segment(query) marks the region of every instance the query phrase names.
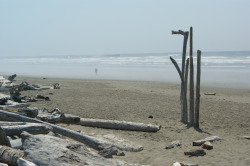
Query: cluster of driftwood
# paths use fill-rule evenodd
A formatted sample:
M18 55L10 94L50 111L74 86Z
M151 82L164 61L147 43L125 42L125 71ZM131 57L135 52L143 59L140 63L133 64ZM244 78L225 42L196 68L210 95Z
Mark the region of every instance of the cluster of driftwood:
M211 142L217 141L221 140L221 138L217 136L212 136L204 139L198 140L193 142L193 146L201 146L201 148L197 148L189 150L184 152L184 156L185 155L192 157L190 156L202 156L206 155L206 151L204 150L212 150L213 148L213 146ZM181 144L179 140L177 141L172 141L170 145L166 146L166 149L171 149L175 147L181 146ZM198 164L194 164L179 162L175 162L174 161L173 166L198 166Z
M201 71L200 73L201 67L201 52L199 49L197 52L197 68L196 89L196 99L194 103L194 75L193 54L193 30L191 26L190 28L190 33L187 31L185 32L181 30L177 31L172 31L172 34L176 34L183 35L184 37L183 47L182 58L182 65L181 70L179 67L176 61L171 57L170 58L172 62L177 70L181 80L181 92L180 96L181 114L181 120L184 124L188 124L190 127L195 126L193 127L199 128L199 115L200 95L200 81ZM189 112L188 114L187 95L188 75L188 69L190 69L190 97L189 99L190 103L189 108ZM186 58L186 52L187 46L188 36L190 36L190 58ZM190 66L189 68L189 64L190 62Z
M136 152L143 150L142 146L127 143L121 139L118 141L108 141L104 139L91 136L62 127L56 123L76 124L85 126L105 128L110 129L129 130L149 132L157 132L162 127L157 125L121 121L83 118L65 113L58 108L51 110L34 108L28 107L29 105L19 93L23 90L38 90L30 87L30 84L24 83L17 86L14 86L17 92L13 92L13 88L10 88L10 95L0 95L0 100L1 104L5 104L10 101L16 104L15 107L19 109L12 110L10 106L6 107L2 106L0 112L0 162L10 165L29 166L40 165L38 166L52 165L56 166L81 165L138 165L136 164L128 164L122 161L112 159L111 161L105 158L112 158L112 155L125 155L125 151ZM99 154L95 153L90 148L97 150ZM55 84L56 88L60 88L60 84ZM12 96L15 94L15 98Z

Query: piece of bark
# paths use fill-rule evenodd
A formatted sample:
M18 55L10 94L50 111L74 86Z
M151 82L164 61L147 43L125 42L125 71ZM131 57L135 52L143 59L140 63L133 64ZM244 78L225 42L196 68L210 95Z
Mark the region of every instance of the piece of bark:
M9 120L16 121L29 122L42 123L50 126L53 128L53 132L55 132L85 144L97 150L101 150L106 148L109 147L115 147L121 150L128 151L133 151L135 152L143 150L143 147L126 147L108 143L110 142L105 142L90 136L84 135L74 131L45 122L44 122L40 120L30 118L20 115L18 115L14 113L1 110L0 111L0 120Z
M126 130L138 131L151 132L156 132L160 130L161 126L149 124L138 123L132 122L121 121L113 120L96 119L82 118L81 118L79 123L78 124L80 125L94 127L105 128L109 129Z
M208 137L204 139L195 141L193 142L193 146L199 146L206 142L210 142L217 141L221 140L221 138L217 136L210 136L212 137Z
M3 130L1 126L0 127L0 145L10 146L9 147L11 146L9 139L8 139L6 134L4 130Z
M179 140L171 142L172 143L164 148L168 149L171 149L178 146L181 146L181 144Z
M202 149L194 149L192 150L191 150L184 152L185 155L194 156L202 156L206 155L206 152Z
M106 158L113 158L113 155L121 156L125 156L126 155L122 152L118 152L120 151L116 148L112 147L111 148L107 148L100 151L97 153Z
M17 165L20 166L37 166L37 165L29 161L22 158L19 158L17 161Z
M202 148L204 149L211 150L213 149L213 144L212 146L211 142L207 142L209 141L205 142L206 143L202 144Z
M0 162L2 162L13 166L17 166L17 160L20 158L24 156L23 152L19 150L10 148L11 147L4 146L0 146Z
M9 136L14 135L19 135L24 131L26 131L32 134L46 134L50 132L51 130L52 132L52 127L51 127L47 125L35 123L28 123L24 125L8 126L2 126L2 128L6 134L7 135Z

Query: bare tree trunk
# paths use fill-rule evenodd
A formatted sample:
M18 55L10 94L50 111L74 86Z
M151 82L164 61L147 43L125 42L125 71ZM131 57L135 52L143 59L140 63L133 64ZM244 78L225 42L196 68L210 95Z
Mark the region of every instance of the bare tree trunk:
M195 120L194 127L199 128L199 113L200 109L199 111L200 103L200 85L201 69L201 52L199 49L197 52L197 78L196 82L197 80L196 87L196 95L195 110Z
M191 26L190 29L190 100L189 111L189 115L190 127L192 127L194 123L194 74L193 57L193 30Z

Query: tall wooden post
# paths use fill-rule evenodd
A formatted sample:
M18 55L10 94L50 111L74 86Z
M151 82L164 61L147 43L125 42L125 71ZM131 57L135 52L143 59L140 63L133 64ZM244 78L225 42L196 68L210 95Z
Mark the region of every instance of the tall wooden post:
M197 52L197 76L196 80L197 78L196 83L196 95L195 110L195 117L194 126L195 128L199 128L199 113L200 109L199 111L200 103L200 85L201 69L201 52L199 49Z
M190 120L189 126L192 127L194 123L194 74L193 57L193 29L194 28L190 27L190 97L189 101L190 99L189 110L189 122Z
M186 53L187 44L189 32L188 31L186 32L180 30L178 31L172 31L172 34L179 34L184 36L183 44L182 61L181 79L182 80L184 80L181 83L181 93L180 98L181 112L180 110L181 114L181 120L183 123L187 123L187 104L185 104L184 97L185 99L184 95L186 90L185 89L185 81L184 83L185 69Z
M186 108L186 112L184 112L184 118L186 119L184 119L187 124L188 122L188 114L187 99L187 91L188 77L189 60L189 58L187 58L186 63L185 71L184 84L185 82L184 87L185 85L184 90L185 88L184 93L183 107Z

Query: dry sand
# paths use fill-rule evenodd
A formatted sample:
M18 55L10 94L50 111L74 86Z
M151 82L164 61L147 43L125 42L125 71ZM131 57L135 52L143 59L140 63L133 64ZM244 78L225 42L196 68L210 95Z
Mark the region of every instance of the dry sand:
M188 128L179 122L180 116L180 107L179 103L180 85L174 84L155 82L117 81L99 80L79 80L43 78L33 78L17 77L17 83L23 81L45 85L51 85L56 82L61 85L61 89L37 91L28 91L22 92L22 95L29 95L33 96L39 94L50 97L51 101L38 102L32 103L31 107L46 108L50 109L59 108L65 112L87 118L94 118L118 120L156 124L161 125L161 130L155 133L115 130L95 128L72 125L66 127L75 130L80 130L88 134L114 134L137 144L144 146L144 150L140 152L125 152L126 156L114 157L127 162L152 165L157 166L170 166L175 161L195 163L205 166L213 165L226 166L233 166L237 165L246 166L250 166L250 140L240 138L240 136L246 135L250 135L250 89L239 89L204 87L201 88L201 108L200 123L201 131L197 131L192 128ZM206 156L198 157L189 157L184 155L184 151L193 149L192 143L193 141L205 138L212 135L216 135L224 139L213 143L214 149L207 152ZM176 140L180 140L183 146L167 150L165 147L171 142ZM207 96L203 94L206 92L215 92L216 96ZM148 118L151 114L153 118Z

